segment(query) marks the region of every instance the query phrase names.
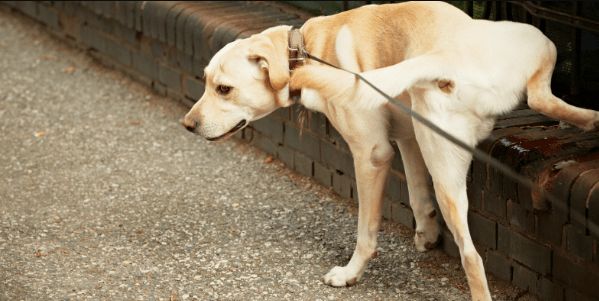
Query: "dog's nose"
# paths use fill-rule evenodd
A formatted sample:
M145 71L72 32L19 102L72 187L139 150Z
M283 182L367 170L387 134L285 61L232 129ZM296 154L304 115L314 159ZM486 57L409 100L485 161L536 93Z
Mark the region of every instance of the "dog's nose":
M197 125L197 121L196 123L195 121L193 125L185 125L185 127L188 131L193 132L194 132Z
M189 131L193 133L197 127L198 123L194 120L190 118L184 118L181 120L181 124Z

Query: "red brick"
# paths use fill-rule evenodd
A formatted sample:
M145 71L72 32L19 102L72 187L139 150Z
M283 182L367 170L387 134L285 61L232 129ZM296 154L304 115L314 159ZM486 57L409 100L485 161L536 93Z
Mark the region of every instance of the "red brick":
M468 216L468 220L470 232L473 240L478 244L482 246L487 248L496 249L496 222L484 216L477 212L470 210Z
M180 71L174 68L160 64L158 66L158 74L159 80L169 88L176 91L181 91L181 75Z
M350 154L342 151L334 145L321 140L321 162L330 167L344 173L354 177L355 175L353 164L353 160Z
M132 64L133 68L143 75L144 75L154 80L158 79L158 64L151 58L141 53L137 53L132 56Z
M333 188L335 192L341 196L346 198L350 198L351 196L351 190L352 182L351 178L346 175L338 173L339 172L335 172L334 171L332 180L333 184Z
M287 147L282 146L278 146L277 149L277 158L283 162L287 167L292 168L293 168L293 150Z
M296 151L295 153L294 151L294 170L295 170L299 173L305 176L312 177L313 175L313 162L312 160L301 153Z
M499 252L490 250L486 254L485 263L484 263L486 271L505 281L511 281L512 275L512 267L510 259L505 256Z
M264 135L249 128L245 128L244 131L244 140L250 140L252 145L254 145L266 152L272 155L277 155L278 145L275 143L268 137ZM284 160L280 158L282 161ZM290 167L292 166L287 165Z
M415 222L412 210L408 207L403 204L396 202L391 201L391 220L397 222L406 226L411 229L415 229Z
M177 47L181 50L186 51L193 50L192 56L197 59L208 61L220 48L216 48L211 45L209 41L217 27L226 20L232 18L238 18L243 16L243 9L234 4L230 7L225 7L213 10L209 13L205 13L199 9L195 10L199 12L192 17L196 24L190 27L186 27L187 31L184 36L187 40L182 39L179 43L179 36L177 36ZM179 32L179 27L177 27L177 32ZM188 45L184 45L186 41Z
M562 242L563 227L567 222L567 215L563 211L552 209L548 213L547 211L539 212L535 213L535 234L537 238L541 241L550 243L555 246L561 246Z
M599 160L592 160L570 165L563 168L556 174L553 180L549 189L557 198L563 200L567 200L570 198L570 194L571 188L575 181L581 173L585 171L590 169L599 168ZM566 214L568 213L562 211L561 213Z
M202 9L202 7L196 4L195 5L191 5L180 11L176 18L174 26L175 30L175 39L174 44L178 50L184 51L184 45L185 39L184 37L186 24L188 19L192 18L191 15L195 12ZM168 42L168 35L167 40ZM206 39L203 40L206 41Z
M552 273L554 278L565 284L573 289L578 291L585 295L595 299L595 300L599 299L599 273L598 269L588 265L580 264L571 259L568 258L562 254L554 253L553 258L553 269Z
M166 35L166 22L171 9L179 4L176 2L160 1L158 3L158 7L156 7L156 11L154 15L154 19L152 29L155 38L160 40L162 42L167 42Z
M578 291L571 289L567 288L565 293L564 298L565 301L597 301L597 299L592 298L585 295Z
M599 184L599 168L592 169L581 172L577 179L574 182L571 188L570 197L570 206L571 214L570 218L572 223L581 227L586 227L586 222L584 218L586 214L587 205L587 201L590 192L597 182ZM579 213L578 218L573 214L575 212Z
M323 165L318 162L314 162L314 177L316 181L325 186L330 187L332 184L332 174L331 170L330 170Z
M509 254L513 258L533 270L544 275L551 272L551 256L552 252L550 248L520 234L515 232L511 229L501 224L498 224L498 235L497 246L499 251L505 254Z
M251 122L250 126L273 140L274 144L275 143L283 144L283 136L284 126L281 121L271 117L272 116L268 116L261 119Z
M544 245L538 243L529 238L516 233L511 236L510 251L510 255L515 259L536 271L542 274L548 274L551 270L551 249Z
M441 234L442 236L441 246L444 251L444 252L453 257L460 257L459 249L454 240L453 236L449 230L445 228L444 227Z
M178 3L170 9L165 19L165 29L166 41L169 45L173 46L175 45L176 27L177 19L184 9L186 9L195 4L189 3Z
M484 212L488 213L492 215L501 219L505 219L506 217L507 204L505 199L499 196L492 192L488 191L484 191L483 200L483 206Z
M303 153L313 160L318 161L321 159L320 152L320 140L315 136L309 132L305 131L300 134L300 130L286 122L284 133L284 144L287 146L299 151Z
M589 230L591 235L598 239L599 239L599 184L596 184L591 190L589 194L588 200L588 204L587 227Z
M232 18L223 22L215 29L209 42L213 49L219 49L239 37L244 31L251 30L259 30L261 31L267 28L276 25L273 20L278 16L282 16L282 14L276 12L259 10L257 11L252 11L250 6L250 10L244 10L242 17L238 17Z
M510 254L510 250L511 246L510 247L512 233L508 226L501 224L497 224L497 248L501 253L506 254Z
M383 218L387 220L392 220L392 203L388 198L384 198L383 200L382 211Z
M20 11L33 18L37 18L37 10L38 2L36 1L16 1L15 5Z
M132 58L131 49L121 42L110 38L106 38L105 41L105 52L107 56L119 63L125 66L130 66L132 62Z
M326 116L320 113L316 112L309 112L308 115L308 120L310 131L317 135L322 136L326 135Z
M541 125L548 126L557 124L557 122L546 117L538 113L530 116L524 116L517 118L512 118L508 119L498 120L494 128L502 128L524 126L528 126Z
M581 229L574 225L567 225L564 232L565 236L565 240L566 250L585 260L591 261L593 256L593 238L585 234L585 229Z
M204 84L203 82L192 77L186 76L185 77L184 84L184 88L185 94L195 101L197 101L200 99L204 92Z
M38 6L38 19L42 21L44 23L52 28L57 30L60 29L59 26L59 19L57 11L53 8L41 2Z
M469 202L469 208L480 210L482 210L483 196L483 192L482 188L479 187L472 184L471 183L468 187L467 193Z
M560 285L559 285L548 279L543 277L539 282L539 289L538 296L541 297L541 300L552 301L564 301L564 288Z
M400 202L400 198L401 194L400 192L401 188L401 182L402 180L396 172L392 171L390 171L388 176L385 191L385 195L387 195L390 200L394 202Z
M513 272L512 283L521 288L530 292L534 294L538 294L538 275L533 271L521 265L514 261L513 266Z
M531 233L535 232L534 231L535 223L535 219L532 211L525 208L520 204L510 200L508 200L507 205L507 218L511 226L515 226L521 230Z
M392 169L395 170L399 172L404 172L403 162L402 160L401 153L398 151L397 151L392 161Z
M157 81L153 81L152 84L152 88L157 94L162 96L166 96L166 91L167 87L163 84Z

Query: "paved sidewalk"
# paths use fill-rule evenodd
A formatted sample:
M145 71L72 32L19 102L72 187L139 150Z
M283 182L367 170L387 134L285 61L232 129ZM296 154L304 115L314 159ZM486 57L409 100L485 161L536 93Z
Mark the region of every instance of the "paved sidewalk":
M334 265L344 264L353 251L357 208L307 179L295 175L254 148L236 142L208 143L188 133L177 122L187 109L173 100L156 96L149 90L119 73L98 65L83 52L71 48L53 38L30 20L0 10L0 233L0 300L400 300L467 300L469 295L460 263L437 250L423 254L415 252L410 231L386 222L380 236L380 255L371 264L362 282L351 288L331 288L321 283L320 278ZM505 284L491 281L493 293L498 300L521 299L521 292Z

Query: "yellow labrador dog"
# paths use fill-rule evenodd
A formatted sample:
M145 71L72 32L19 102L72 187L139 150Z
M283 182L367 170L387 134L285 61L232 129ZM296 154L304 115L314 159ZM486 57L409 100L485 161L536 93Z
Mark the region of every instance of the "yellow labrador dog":
M442 214L458 246L473 300L491 300L481 258L474 247L467 224L466 175L472 156L443 139L406 115L351 75L308 60L305 65L290 73L288 41L292 29L288 26L278 26L227 45L214 56L205 70L205 93L184 118L183 123L186 128L210 140L226 138L253 121L265 116L277 109L294 103L289 91L301 90L300 103L309 109L324 113L347 142L353 154L359 198L357 241L354 253L347 265L334 267L323 278L331 286L349 286L360 280L370 258L376 253L377 235L381 219L381 203L386 178L394 152L389 140L395 140L401 152L408 184L410 202L416 221L415 246L421 252L436 245L440 230L433 205L427 170L432 176L434 189ZM556 58L556 49L553 43L534 27L518 23L475 20L451 5L439 2L410 2L398 4L370 5L331 16L311 18L299 29L307 52L351 71L359 72L384 90L454 135L473 146L490 133L496 116L511 111L526 94L530 107L550 117L566 121L586 130L594 129L599 123L599 112L569 106L551 93L550 82Z

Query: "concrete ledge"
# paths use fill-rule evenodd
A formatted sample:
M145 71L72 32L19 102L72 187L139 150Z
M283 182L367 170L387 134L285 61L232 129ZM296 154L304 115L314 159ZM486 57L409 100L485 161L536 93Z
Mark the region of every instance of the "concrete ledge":
M576 129L560 129L555 122L524 108L498 120L492 137L481 144L480 148L542 184L561 197L568 211L559 210L541 198L533 198L530 191L479 162L472 165L469 181L470 212L469 217L472 235L489 272L545 299L568 300L599 299L599 238L590 234L587 228L589 222L599 223L599 133L583 133ZM119 69L163 95L174 97L190 105L204 92L201 81L202 69L217 50L234 39L246 37L268 27L280 24L301 25L306 17L268 2L146 2L140 1L72 2L50 1L39 2L23 1L1 1L4 6L35 19L44 24L50 32L85 49L104 63ZM318 183L330 187L343 197L357 199L352 157L340 136L321 114L313 113L299 135L301 125L297 121L299 107L280 110L247 128L236 136L268 152L302 175L314 178ZM395 160L385 195L384 217L413 228L414 222L407 197L407 188L399 154ZM449 232L445 231L443 249L450 254L457 256L457 250ZM586 218L585 222L572 219L572 212L577 212ZM573 161L561 169L554 168L555 163Z

